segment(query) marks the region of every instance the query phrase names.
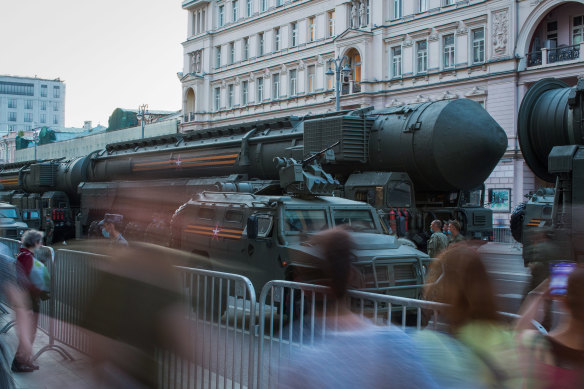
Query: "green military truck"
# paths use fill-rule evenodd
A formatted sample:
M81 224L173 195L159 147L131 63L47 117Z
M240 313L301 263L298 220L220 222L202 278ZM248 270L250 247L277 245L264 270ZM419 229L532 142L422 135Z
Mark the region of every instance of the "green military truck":
M16 239L20 239L20 238L28 228L27 224L23 222L17 208L13 205L6 203L0 202L0 229L1 237L6 238Z

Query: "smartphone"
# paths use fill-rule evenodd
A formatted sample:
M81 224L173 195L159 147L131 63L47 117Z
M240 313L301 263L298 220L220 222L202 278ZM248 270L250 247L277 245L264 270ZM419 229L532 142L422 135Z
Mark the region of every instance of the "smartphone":
M573 262L558 262L550 264L550 295L561 296L566 295L567 291L567 285L569 274L576 268L577 264Z

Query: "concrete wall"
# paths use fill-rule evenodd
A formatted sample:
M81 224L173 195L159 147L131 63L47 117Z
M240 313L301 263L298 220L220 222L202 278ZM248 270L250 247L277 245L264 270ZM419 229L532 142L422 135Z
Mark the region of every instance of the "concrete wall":
M107 144L141 138L141 127L133 127L125 129L109 132L105 132L65 141L48 144L37 147L37 159L42 160L47 159L64 158L71 158L86 155L96 150L104 149ZM151 137L176 133L178 126L178 122L174 120L159 123L149 124L145 126L145 137ZM23 150L17 150L15 153L15 162L34 160L34 146Z

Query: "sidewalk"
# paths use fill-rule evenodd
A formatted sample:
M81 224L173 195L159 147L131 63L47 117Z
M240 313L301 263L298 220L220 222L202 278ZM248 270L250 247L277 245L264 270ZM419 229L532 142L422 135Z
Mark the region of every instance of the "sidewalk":
M84 388L90 386L90 361L88 357L69 348L66 348L76 360L72 361L64 360L62 356L55 351L45 351L35 362L40 366L40 370L30 373L12 373L16 389L55 389ZM12 358L16 350L18 342L15 328L11 328L6 334L0 334L0 341L12 352L9 354ZM49 338L45 333L38 331L34 346L34 354L49 343ZM0 327L2 327L13 318L11 314L0 314ZM1 362L6 366L10 367L12 359Z

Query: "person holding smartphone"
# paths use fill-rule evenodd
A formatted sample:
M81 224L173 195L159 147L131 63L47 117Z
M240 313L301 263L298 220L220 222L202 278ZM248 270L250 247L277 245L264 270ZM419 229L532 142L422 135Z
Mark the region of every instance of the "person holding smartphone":
M523 360L524 374L526 378L527 388L545 389L550 388L575 389L584 387L584 268L580 267L575 264L561 263L551 265L550 280L547 280L530 293L521 310L522 314L517 324L519 349ZM547 335L528 329L533 328L531 324L545 302L553 299L560 301L564 306L567 314L563 322Z

